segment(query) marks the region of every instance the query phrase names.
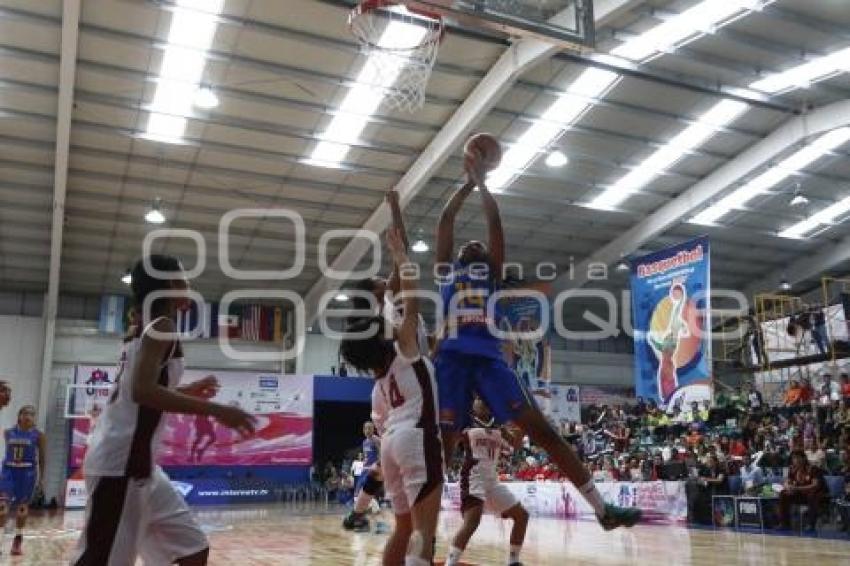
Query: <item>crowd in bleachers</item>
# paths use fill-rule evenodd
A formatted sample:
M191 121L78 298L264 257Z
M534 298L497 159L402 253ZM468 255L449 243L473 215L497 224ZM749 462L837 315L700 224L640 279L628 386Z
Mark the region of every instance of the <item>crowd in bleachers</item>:
M850 379L843 373L837 381L827 375L819 377L816 386L806 380L791 382L780 405L769 406L755 388L720 389L714 400L661 410L653 401L611 406L587 406L582 408L582 424L562 424L562 436L577 449L596 482L627 481L686 480L692 522L711 524L711 496L722 494L747 494L779 497L781 518L787 524L790 506L804 503L810 510L810 522L815 522L820 506L836 504L842 527L847 531L850 521L844 501L850 501ZM545 452L526 440L520 449L502 457L500 472L502 481L562 481L562 476ZM327 465L319 479L343 500L351 496L357 473L357 456L337 466ZM448 481L458 481L462 458L457 458L447 467Z
M710 501L712 495L746 493L754 495L779 496L781 510L798 503L813 508L812 521L817 517L818 508L824 499L842 500L846 498L844 484L850 489L850 382L843 373L837 381L827 375L820 378L817 389L809 381L792 382L781 405L769 406L758 391L751 387L721 391L713 400L662 410L652 401L619 406L585 407L581 424L563 425L562 434L578 451L596 481L622 481L687 480L692 521L707 523L711 521ZM505 481L559 481L562 477L543 451L526 443L522 449L502 459L501 477ZM457 462L449 469L450 480L457 478L459 466ZM849 525L845 514L844 529Z

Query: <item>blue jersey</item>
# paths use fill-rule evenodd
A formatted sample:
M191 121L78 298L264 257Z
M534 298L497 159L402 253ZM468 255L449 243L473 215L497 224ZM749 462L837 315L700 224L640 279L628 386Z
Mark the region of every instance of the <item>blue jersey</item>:
M16 426L5 431L6 453L4 463L4 467L21 468L31 468L36 466L38 454L40 433L35 427L25 431Z
M488 317L488 302L497 289L496 281L488 264L476 263L468 265L456 262L449 273L442 277L439 284L446 326L445 335L440 344L440 351L449 351L492 358L503 358L502 340L495 336L489 327L498 328L498 324L502 317L498 303L492 306ZM453 304L453 296L462 294L457 298Z
M366 466L370 466L378 462L379 458L379 449L378 441L374 438L367 438L363 441L362 448L365 460L364 465Z

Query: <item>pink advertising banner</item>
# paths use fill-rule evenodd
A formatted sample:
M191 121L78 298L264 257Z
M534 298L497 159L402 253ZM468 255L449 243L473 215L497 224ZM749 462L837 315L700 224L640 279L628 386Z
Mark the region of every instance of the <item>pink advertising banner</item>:
M221 385L211 401L239 406L257 417L257 435L245 441L236 433L207 417L182 415L167 415L163 430L157 461L162 466L255 466L310 465L312 460L313 398L313 375L283 375L271 373L195 370L186 370L182 382L189 383L214 374ZM86 418L74 418L72 422L72 437L69 464L72 469L80 468L84 457L90 427L97 422ZM75 383L81 384L97 382L102 385L114 382L116 367L77 366ZM74 402L91 404L91 400L84 400L85 390L76 390L76 395L82 398ZM102 389L91 389L91 396L105 396Z

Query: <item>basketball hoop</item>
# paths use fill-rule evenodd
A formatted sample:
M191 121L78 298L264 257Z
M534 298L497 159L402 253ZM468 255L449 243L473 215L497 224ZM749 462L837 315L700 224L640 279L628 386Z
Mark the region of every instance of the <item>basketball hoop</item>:
M443 18L438 14L407 8L403 2L390 0L364 0L349 14L349 26L352 33L359 42L367 61L359 80L374 89L388 107L398 110L414 111L423 107L426 87L444 34Z

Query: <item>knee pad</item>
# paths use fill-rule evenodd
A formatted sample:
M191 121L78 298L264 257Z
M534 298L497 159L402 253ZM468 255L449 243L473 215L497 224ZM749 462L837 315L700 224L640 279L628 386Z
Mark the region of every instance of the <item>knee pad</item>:
M371 474L369 474L366 479L363 486L362 491L371 496L376 497L380 493L382 486L382 482L377 479Z

